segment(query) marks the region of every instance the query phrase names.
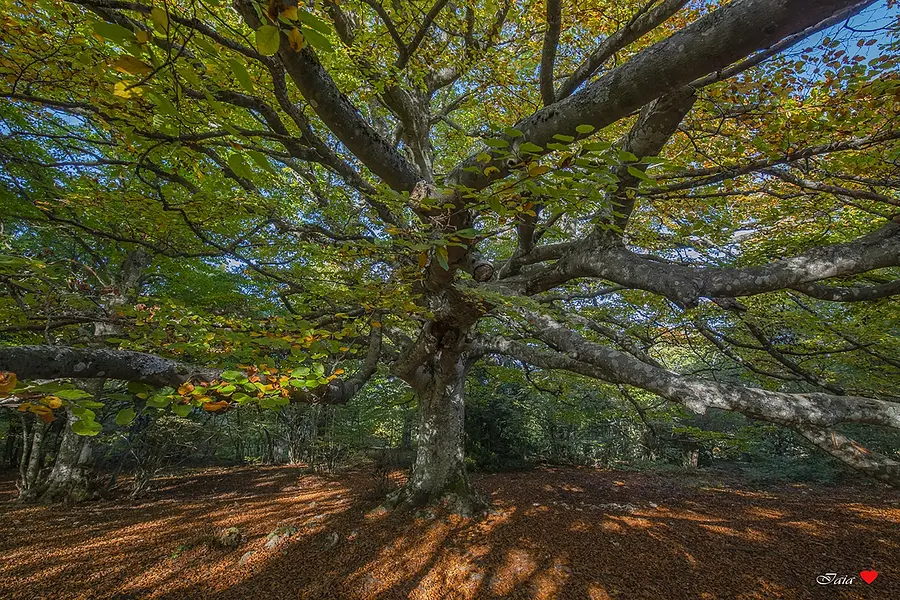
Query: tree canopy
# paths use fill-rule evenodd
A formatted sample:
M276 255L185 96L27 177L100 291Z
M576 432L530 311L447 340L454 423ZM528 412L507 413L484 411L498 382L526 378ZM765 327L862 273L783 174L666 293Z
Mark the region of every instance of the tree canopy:
M420 407L418 456L402 500L417 502L470 495L461 459L465 376L478 361L573 373L635 403L657 396L699 413L719 408L795 429L822 450L883 481L900 483L900 463L866 449L836 428L845 422L899 429L900 165L900 41L897 3L850 0L427 1L320 0L122 2L114 0L6 0L0 37L0 213L4 222L0 260L1 402L47 419L68 406L78 434L97 432L89 393L74 384L85 377L128 380L135 405L119 413L124 425L145 409L222 412L247 403L274 409L292 402L347 403L377 372L411 386Z

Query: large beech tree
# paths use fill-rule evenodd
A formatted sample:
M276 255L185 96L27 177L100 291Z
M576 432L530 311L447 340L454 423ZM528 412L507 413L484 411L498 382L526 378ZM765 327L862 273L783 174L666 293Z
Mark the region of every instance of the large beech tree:
M896 306L890 298L900 292L900 194L896 7L890 2L823 0L449 1L326 0L317 2L185 0L167 2L100 0L4 1L1 160L9 248L33 247L5 260L6 345L0 346L0 371L5 371L6 403L48 413L35 380L105 378L163 388L146 402L180 411L203 405L213 411L244 403L347 402L378 370L411 386L420 409L416 464L396 501L413 505L449 499L462 512L479 504L462 467L466 372L478 360L514 360L540 369L571 371L624 392L635 387L698 412L719 408L790 427L850 466L895 485L900 481L900 464L864 448L835 428L846 422L899 428ZM58 258L62 245L78 246L83 255L140 251L156 261L156 274L187 287L180 304L77 302L71 298L121 294ZM226 272L246 300L222 306L204 295L202 271ZM855 15L872 9L879 15L877 31L850 26ZM88 338L75 333L87 323L116 322L116 327ZM697 369L698 356L717 368Z

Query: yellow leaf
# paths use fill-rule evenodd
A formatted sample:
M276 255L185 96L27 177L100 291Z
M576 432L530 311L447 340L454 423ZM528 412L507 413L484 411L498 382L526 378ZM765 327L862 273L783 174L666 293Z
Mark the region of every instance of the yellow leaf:
M125 55L127 56L121 56L114 60L112 63L113 68L118 71L124 73L136 75L147 75L154 71L152 67L144 62L134 57Z
M136 92L134 88L128 90L127 84L122 81L118 81L114 86L113 91L113 95L124 98L129 98L133 96Z
M540 165L530 169L529 173L530 176L535 177L546 173L551 170L549 166L544 165Z
M428 261L428 254L425 252L421 252L418 257L418 263L420 268L424 268L426 265Z
M286 6L280 13L280 16L288 20L295 21L298 19L298 10L296 5Z
M169 22L168 13L163 8L155 7L150 11L150 16L157 30L164 34L167 33Z
M293 28L288 34L288 40L291 47L295 52L300 52L306 44L306 40L298 28Z
M145 44L149 42L151 38L151 34L147 31L142 29L138 29L135 33L137 40L140 44Z
M59 408L62 404L62 400L55 396L47 396L43 398L42 397L41 402L51 409L55 409Z
M372 321L371 324L372 327L376 328L380 328L382 327L382 323L377 321Z
M334 371L334 375L340 375L344 373L345 372L344 369L340 368L339 368Z
M45 406L40 405L36 404L29 404L28 409L31 412L38 415L47 414L52 414L51 409Z
M4 393L12 391L15 387L17 383L17 378L15 373L9 372L0 372L0 392Z

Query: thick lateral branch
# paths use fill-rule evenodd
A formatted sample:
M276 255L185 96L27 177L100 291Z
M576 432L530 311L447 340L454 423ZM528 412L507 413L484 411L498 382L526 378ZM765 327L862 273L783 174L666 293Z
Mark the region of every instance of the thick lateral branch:
M140 352L91 348L75 348L59 346L10 346L0 348L0 370L14 372L20 380L35 379L80 378L105 378L139 382L158 387L169 386L176 387L193 378L215 379L219 372Z
M644 362L630 355L590 341L546 315L525 309L524 313L532 325L534 336L559 349L559 353L540 350L526 344L495 339L486 344L487 351L506 354L545 368L564 369L611 382L639 387L700 413L712 408L738 412L756 418L785 425L798 425L828 428L845 421L900 428L900 403L862 397L817 393L797 394L776 392L736 385L718 383L681 375Z
M543 146L552 141L554 134L577 135L576 127L587 124L599 129L619 120L670 90L681 88L697 78L727 66L790 35L797 33L848 7L870 5L873 0L737 0L701 18L662 41L639 53L627 62L571 96L540 110L517 124L517 128L525 133L525 140ZM467 159L448 176L447 182L475 189L481 189L508 175L509 169L504 160L496 160L492 163L499 171L489 176L475 154ZM463 169L478 165L477 173Z
M393 189L410 191L420 178L414 166L410 163L364 119L352 102L340 91L330 75L321 64L312 49L308 46L295 53L283 32L278 56L286 71L316 113L341 142L367 167ZM255 29L261 25L254 8L248 0L236 0L235 6L249 26Z
M222 370L203 368L150 354L134 351L37 345L0 347L0 371L14 372L20 380L39 379L72 379L105 378L144 383L156 387L177 387L186 381L215 380L221 375ZM324 386L310 390L294 390L291 395L291 402L329 403L334 404L345 403L356 394L375 372L381 349L381 334L379 330L373 329L366 358L362 369L354 376L345 380L337 379Z
M532 294L550 289L566 281L581 277L598 277L632 288L641 289L662 295L684 306L695 306L700 298L748 296L785 289L803 290L804 285L828 278L855 275L875 269L900 265L900 223L891 222L878 230L851 242L818 247L790 258L785 258L763 266L740 268L702 268L661 262L638 255L622 246L575 253L563 259L528 283L526 291Z
M664 22L686 4L688 0L665 0L657 6L649 10L643 10L624 26L605 39L579 66L560 86L556 96L557 100L566 98L595 73L608 60L617 52L638 39Z
M693 88L683 88L658 99L643 108L637 121L619 144L622 148L638 157L658 156L696 101ZM641 181L629 172L627 167L623 165L617 169L616 175L618 179L617 189L607 196L611 209L622 215L611 219L619 231L624 230L635 205L635 193ZM645 163L633 166L643 172L646 168Z
M870 286L850 287L836 287L818 284L808 284L796 287L795 289L811 297L819 299L837 302L853 302L874 300L900 294L900 279L888 283Z

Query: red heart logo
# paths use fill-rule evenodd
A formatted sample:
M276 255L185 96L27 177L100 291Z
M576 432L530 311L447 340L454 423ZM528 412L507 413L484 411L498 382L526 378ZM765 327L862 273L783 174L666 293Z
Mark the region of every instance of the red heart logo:
M877 577L879 573L874 570L865 570L860 572L860 576L867 584L871 584Z

